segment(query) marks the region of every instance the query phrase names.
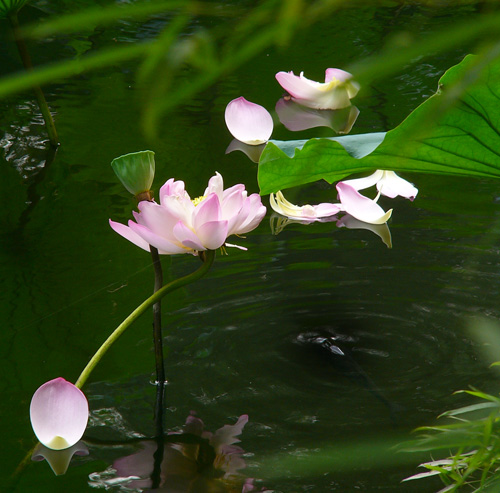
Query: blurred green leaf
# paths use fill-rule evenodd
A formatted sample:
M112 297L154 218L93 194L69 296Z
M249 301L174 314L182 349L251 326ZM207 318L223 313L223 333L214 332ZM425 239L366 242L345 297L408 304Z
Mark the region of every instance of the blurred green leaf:
M0 18L5 18L11 15L16 13L26 4L28 0L0 0Z

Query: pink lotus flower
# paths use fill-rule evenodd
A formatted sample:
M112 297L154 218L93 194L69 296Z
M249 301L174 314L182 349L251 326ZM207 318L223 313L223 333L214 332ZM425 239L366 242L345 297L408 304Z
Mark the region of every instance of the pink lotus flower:
M130 220L127 226L110 220L110 225L116 232L143 249L149 251L149 245L156 247L160 254L169 254L190 253L195 255L200 251L217 249L226 244L227 237L233 234L238 235L244 234L256 228L264 216L266 211L258 194L247 195L244 185L239 184L224 190L222 176L217 172L210 180L203 196L192 200L185 190L184 182L171 179L166 182L160 190L160 203L143 201L138 204L139 213L134 212L135 222Z
M258 145L267 142L271 136L273 129L273 121L271 115L264 107L248 101L244 97L240 97L231 101L227 106L225 112L225 119L229 132L238 140L249 145Z
M30 408L30 417L33 430L39 441L49 449L60 450L71 447L80 440L87 426L89 411L87 399L81 390L71 383L60 377L43 384L32 397Z
M359 90L359 86L356 82L352 81L352 74L339 69L330 68L326 70L324 83L317 82L307 79L302 71L298 77L292 72L280 72L276 74L276 78L279 83L290 95L295 102L311 108L322 109L338 109L346 107L351 104L350 99L354 98Z

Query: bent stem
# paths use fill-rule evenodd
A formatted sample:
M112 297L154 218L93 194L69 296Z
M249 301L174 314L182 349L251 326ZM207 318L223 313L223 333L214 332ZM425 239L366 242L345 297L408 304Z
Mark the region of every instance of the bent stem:
M157 291L134 310L113 332L101 346L91 359L80 375L74 386L82 388L93 370L108 350L112 345L134 321L138 319L142 314L159 300L169 293L175 290L203 277L209 270L215 258L215 251L211 250L207 250L200 256L203 261L202 266L194 272L188 275L170 282Z
M33 90L37 99L38 104L45 122L46 127L50 143L53 147L57 147L59 144L59 140L53 118L42 90L39 85L33 85ZM25 69L29 72L33 70L31 59L22 35L20 29L17 13L15 12L8 15L8 20L11 27L18 50Z

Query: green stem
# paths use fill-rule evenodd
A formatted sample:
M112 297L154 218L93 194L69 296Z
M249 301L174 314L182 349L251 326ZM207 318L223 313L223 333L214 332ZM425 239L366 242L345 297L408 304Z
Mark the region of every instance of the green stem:
M169 293L192 282L204 276L209 270L215 258L215 251L209 250L204 252L200 252L203 262L202 266L194 272L188 275L170 282L157 291L134 310L113 332L101 346L91 359L80 375L75 385L79 388L82 388L92 371L115 341L120 337L125 330L149 308L156 302Z
M59 144L59 140L53 119L42 89L37 85L33 85L32 87L38 102L38 104L45 122L46 127L50 143L53 147L57 147ZM13 32L14 38L23 64L27 72L31 72L33 68L30 56L23 38L21 32L17 15L17 11L8 15L8 19Z

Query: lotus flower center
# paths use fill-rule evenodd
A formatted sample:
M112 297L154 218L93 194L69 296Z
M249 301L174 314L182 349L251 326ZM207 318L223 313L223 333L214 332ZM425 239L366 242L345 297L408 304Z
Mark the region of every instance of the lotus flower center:
M196 206L200 204L206 197L207 196L200 196L192 200L192 203Z

